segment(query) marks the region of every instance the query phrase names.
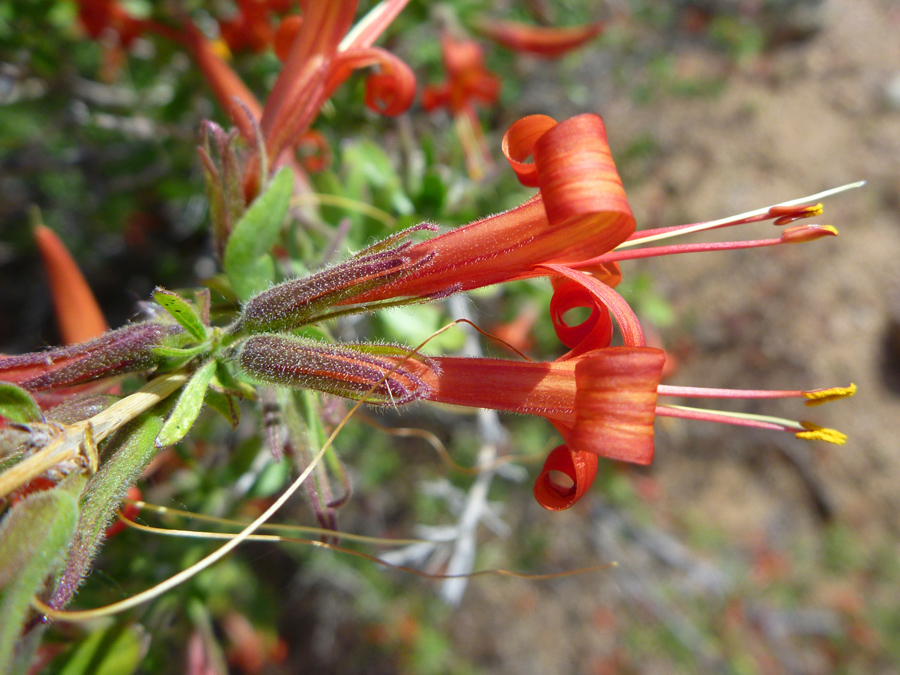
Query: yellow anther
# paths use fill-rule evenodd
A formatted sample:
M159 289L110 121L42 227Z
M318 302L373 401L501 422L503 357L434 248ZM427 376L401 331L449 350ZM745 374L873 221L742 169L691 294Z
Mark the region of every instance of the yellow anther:
M803 394L806 399L805 404L808 406L817 406L832 401L852 396L856 393L857 389L856 385L852 383L846 387L836 387L805 392Z
M774 206L769 209L769 216L775 218L774 224L779 226L784 225L799 219L818 216L823 213L824 209L822 202L817 204L806 206L791 205L787 206Z
M817 203L817 204L809 206L803 211L803 215L807 217L812 217L817 216L822 214L824 210L824 205L821 203Z
M824 428L809 422L801 421L800 423L806 431L796 433L794 437L805 440L819 440L839 445L845 444L848 436L834 429Z
M812 224L814 225L799 225L786 228L781 235L781 239L783 243L805 243L825 237L838 235L838 230L833 226Z

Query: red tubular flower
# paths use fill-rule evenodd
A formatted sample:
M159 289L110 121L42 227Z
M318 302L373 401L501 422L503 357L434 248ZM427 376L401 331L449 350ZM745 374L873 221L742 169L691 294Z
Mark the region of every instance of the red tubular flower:
M814 391L747 391L661 386L665 356L662 350L647 347L637 317L613 287L622 278L616 261L640 256L643 252L618 251L684 230L693 231L772 218L784 223L819 213L821 207L803 204L826 193L727 219L683 228L666 228L634 234L634 221L608 148L603 123L596 115L582 115L558 124L544 115L525 118L512 126L504 139L504 151L522 183L539 187L541 191L516 209L470 224L417 244L408 243L403 232L344 263L305 279L289 281L259 294L247 303L239 327L272 331L285 330L338 315L431 298L511 280L549 275L555 288L550 310L557 336L571 350L550 364L479 358L435 357L424 361L385 352L377 369L360 379L351 398L363 398L379 378L392 378L391 363L412 386L395 387L409 399L543 416L557 428L566 444L549 459L535 489L541 503L551 509L567 508L576 502L594 477L595 465L584 453L640 464L652 462L655 416L665 415L791 432L799 438L844 443L843 434L805 422L657 404L658 396L721 398L805 398L810 405L854 394L855 386ZM777 243L803 241L833 233L833 228L796 226L785 231ZM662 248L662 254L745 246L728 243ZM264 381L273 380L264 358L242 365ZM576 306L591 310L581 325L569 326L564 317ZM619 327L625 346L611 347L612 315ZM252 344L263 357L272 350L271 336ZM323 377L336 393L347 396L332 380L349 378L331 373ZM377 391L375 404L395 404L389 391ZM309 387L293 371L280 383ZM524 162L532 154L534 164Z
M511 126L504 138L504 152L523 184L540 187L540 192L520 206L501 214L483 219L412 246L406 253L411 259L432 257L430 262L393 283L356 297L353 302L366 302L400 296L432 296L448 289L467 290L517 279L557 274L540 266L550 263L571 264L606 253L628 238L634 230L635 222L610 153L603 122L598 115L584 114L559 123L543 115L528 116ZM524 163L531 154L535 164Z
M408 362L406 367L417 373L426 385L424 400L468 407L485 408L542 416L555 425L570 447L577 451L588 451L600 456L647 465L653 458L653 423L655 415L656 396L665 356L662 350L643 347L609 347L592 351L581 357L544 363L457 357L432 357L433 369L429 363Z
M222 35L233 48L260 49L273 43L278 34L278 51L285 64L264 107L222 57L215 45L189 20L185 20L181 29L173 29L155 22L134 19L114 0L79 0L82 20L92 37L98 37L106 30L114 30L124 45L140 32L150 30L182 45L187 49L203 73L218 101L252 148L257 144L257 127L261 127L270 168L277 168L281 154L305 140L320 144L320 137L309 136L309 128L324 103L354 70L376 66L380 69L367 80L366 105L380 114L399 115L411 105L415 92L415 77L407 65L386 51L371 46L404 7L409 0L387 0L376 7L348 34L356 12L357 0L320 1L303 3L304 17L286 17L277 33L270 28L270 14L287 11L292 4L283 0L240 0L238 13L232 20L221 22ZM255 194L258 166L251 162L247 168L244 187L249 199ZM302 169L293 161L296 174L303 180Z
M506 20L485 19L477 21L476 28L480 33L508 49L550 59L557 58L585 44L599 35L604 29L603 22L598 22L578 27L547 27L533 26Z
M303 19L289 17L282 22L283 29L277 33L279 57L284 59L284 66L263 107L197 28L189 24L185 27L183 40L207 78L219 101L252 147L257 143L257 122L262 134L270 169L284 163L283 153L310 139L318 143L321 137L310 136L310 126L329 97L356 69L378 66L379 70L367 80L366 105L375 111L389 115L397 115L405 111L412 102L415 91L415 77L407 65L386 51L371 46L409 0L388 0L377 7L348 34L357 6L356 0L335 1L306 3ZM258 165L250 161L246 170L244 187L248 199L255 195ZM293 161L295 173L303 177L302 169Z

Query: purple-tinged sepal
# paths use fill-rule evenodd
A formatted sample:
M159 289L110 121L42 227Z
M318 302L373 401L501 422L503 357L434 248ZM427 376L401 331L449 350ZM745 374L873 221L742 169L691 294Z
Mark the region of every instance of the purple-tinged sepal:
M190 336L178 325L147 322L130 325L85 342L41 352L12 356L0 356L0 381L12 382L29 391L38 391L76 385L107 377L125 374L151 371L161 364L155 349L181 346Z
M355 400L362 400L371 405L398 406L429 397L430 388L414 369L406 367L402 361L411 352L405 347L381 344L334 344L286 335L264 334L248 338L236 349L236 360L242 372L254 381L294 388L311 389ZM421 362L423 358L414 355L409 358Z

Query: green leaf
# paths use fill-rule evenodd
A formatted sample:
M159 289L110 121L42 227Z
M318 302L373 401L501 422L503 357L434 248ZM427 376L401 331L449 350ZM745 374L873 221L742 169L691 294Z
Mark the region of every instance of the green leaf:
M198 340L203 341L207 336L207 329L200 317L188 301L176 294L158 286L153 292L154 299L189 333Z
M157 372L165 372L177 369L192 359L208 350L209 346L204 344L191 348L183 349L172 347L156 347L152 349L152 354L157 366Z
M228 240L224 257L225 270L240 300L247 300L255 293L265 288L274 281L274 264L267 254L275 243L288 210L293 187L293 176L289 168L285 167L279 171L269 184L268 188L254 200L235 227Z
M23 423L41 421L43 417L39 406L27 391L11 383L0 382L0 416L14 422Z
M54 489L32 494L12 507L0 525L0 629L0 673L12 672L12 662L22 626L28 617L31 598L43 590L47 577L59 569L73 536L78 518L78 495L85 484L83 476L73 475Z
M94 631L78 645L59 671L59 675L129 675L138 669L149 645L149 635L138 625L127 626L122 622L108 628Z
M208 389L206 393L205 403L217 412L228 421L231 426L232 430L236 429L240 421L240 407L235 397L231 395Z
M202 408L205 395L216 369L216 364L215 360L210 360L198 369L184 387L173 410L166 421L156 440L157 447L166 447L174 444L183 438L194 424Z

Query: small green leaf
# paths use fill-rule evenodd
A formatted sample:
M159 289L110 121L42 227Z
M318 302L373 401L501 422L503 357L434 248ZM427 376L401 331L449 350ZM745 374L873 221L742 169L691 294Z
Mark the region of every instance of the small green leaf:
M189 333L198 340L206 340L206 327L200 317L188 301L176 294L158 286L153 292L154 299Z
M78 495L85 484L82 476L72 476L55 488L30 495L12 507L0 525L0 629L0 672L9 673L22 626L29 614L31 598L42 591L47 577L58 570L72 538L78 518Z
M39 406L27 391L11 383L0 382L0 416L12 422L23 423L41 421L43 417Z
M293 187L293 176L289 168L285 167L279 171L269 184L268 188L253 201L233 230L227 242L224 258L225 270L240 300L247 300L255 293L265 288L274 281L274 265L269 257L264 258L275 243L288 210Z
M199 345L193 348L183 349L172 347L156 347L152 349L152 354L157 366L157 372L167 372L179 368L195 357L203 353L209 349L208 345Z
M58 675L128 675L135 672L140 665L148 647L150 636L138 625L127 626L122 622L108 628L94 631L78 644L60 670Z
M206 393L206 403L228 421L231 426L232 430L236 429L240 421L240 407L237 400L234 396L209 389Z
M182 439L194 424L202 408L205 395L216 369L216 364L215 360L210 360L198 369L183 388L175 407L169 416L156 439L156 447L166 447L174 444Z

